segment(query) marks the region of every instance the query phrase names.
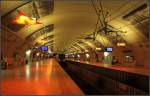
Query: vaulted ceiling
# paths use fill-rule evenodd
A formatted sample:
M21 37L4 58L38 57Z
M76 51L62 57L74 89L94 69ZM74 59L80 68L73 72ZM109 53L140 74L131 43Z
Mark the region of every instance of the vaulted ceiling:
M92 48L100 47L105 46L114 46L113 40L107 37L100 34L98 34L95 41L83 39L81 37L92 33L95 31L96 25L98 18L94 9L94 6L92 6L92 1L98 9L99 8L98 4L98 0L48 0L47 2L43 0L35 1L8 1L2 0L1 3L1 10L2 26L6 27L26 41L32 43L33 46L37 46L41 45L46 44L49 46L53 46L53 50L58 52L59 51L64 51L64 50L68 52L76 51L80 51ZM101 0L101 2L104 12L108 12L108 16L106 20L107 20L108 24L119 30L124 31L127 33L122 33L123 35L122 37L127 43L132 44L136 44L142 42L146 42L148 39L148 17L149 19L148 11L149 7L146 0ZM39 22L43 23L41 24L27 25L15 25L11 23L12 19L17 15L17 10L23 10L28 16L37 18ZM146 3L145 8L137 9L138 8L143 5L143 7Z

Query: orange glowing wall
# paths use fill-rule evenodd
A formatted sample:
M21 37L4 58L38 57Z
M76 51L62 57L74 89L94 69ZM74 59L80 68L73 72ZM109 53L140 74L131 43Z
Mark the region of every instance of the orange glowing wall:
M26 50L27 46L22 46L23 42L23 40L22 40L16 35L11 32L10 33L7 29L3 29L2 32L2 40L1 38L2 42L1 40L2 45L1 43L2 55L3 59L6 63L10 65L11 63L11 67L13 67L23 64L25 64L25 56L24 52L25 54L25 48ZM13 57L15 57L15 53L19 53L16 55L16 58Z

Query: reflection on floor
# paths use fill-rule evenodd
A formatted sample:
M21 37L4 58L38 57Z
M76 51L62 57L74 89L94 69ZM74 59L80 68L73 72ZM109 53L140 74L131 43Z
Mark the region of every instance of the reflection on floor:
M28 94L33 95L31 94L38 95L77 95L83 95L83 93L80 89L60 66L55 59L49 59L51 60L46 60L32 63L21 67L9 70L3 70L2 73L1 88L0 93L3 94Z

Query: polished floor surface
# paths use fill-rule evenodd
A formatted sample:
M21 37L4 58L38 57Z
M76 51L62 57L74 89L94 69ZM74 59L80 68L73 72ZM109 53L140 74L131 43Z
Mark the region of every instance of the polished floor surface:
M3 95L11 94L12 95L18 94L29 95L67 95L71 96L76 95L84 95L82 91L80 89L69 76L61 67L55 59L50 59L48 60L40 61L29 64L13 69L6 70L2 70L1 75L1 86L0 93Z

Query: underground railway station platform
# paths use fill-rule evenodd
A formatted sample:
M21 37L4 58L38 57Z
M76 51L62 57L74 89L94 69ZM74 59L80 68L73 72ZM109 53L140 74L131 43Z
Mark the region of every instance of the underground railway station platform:
M1 0L0 3L1 8L0 11L1 16L0 49L0 96L37 96L35 95L43 96L77 96L96 95L100 96L107 95L112 95L116 96L123 95L140 95L144 96L149 95L149 42L149 0Z

